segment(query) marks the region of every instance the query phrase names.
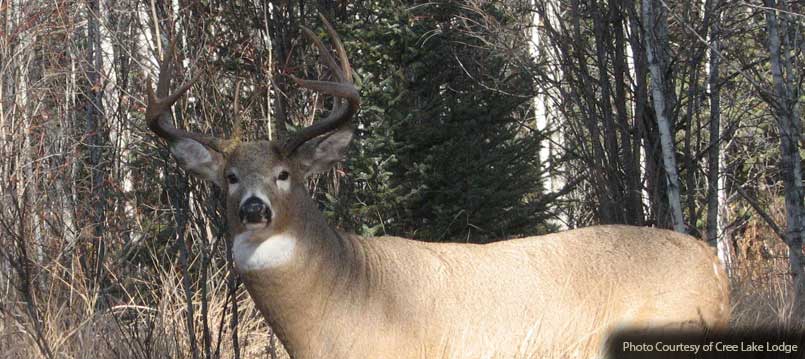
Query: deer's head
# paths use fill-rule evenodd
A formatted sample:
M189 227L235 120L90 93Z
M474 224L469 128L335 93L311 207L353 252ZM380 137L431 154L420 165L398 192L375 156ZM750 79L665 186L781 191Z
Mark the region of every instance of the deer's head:
M305 179L309 176L326 170L342 158L352 137L352 131L348 125L349 119L358 111L360 103L359 95L352 81L352 71L342 43L330 24L322 17L338 58L338 63L317 36L303 26L302 31L318 46L322 61L333 71L334 82L293 79L299 86L335 96L334 104L329 116L300 131L285 143L263 140L243 143L237 137L224 139L177 129L171 125L170 108L192 85L192 81L169 94L172 70L172 63L169 56L161 63L156 95L150 85L146 115L149 126L156 134L168 141L171 151L182 167L199 177L214 183L225 191L227 198L227 219L231 232L236 235L246 231L259 231L269 233L280 233L295 214L293 206L298 203L300 196L307 196ZM238 112L237 99L234 113Z

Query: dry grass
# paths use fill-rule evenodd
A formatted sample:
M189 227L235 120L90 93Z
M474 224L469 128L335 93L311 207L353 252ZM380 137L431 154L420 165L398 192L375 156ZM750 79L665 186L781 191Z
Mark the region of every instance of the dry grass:
M47 278L47 286L40 291L31 305L20 298L19 293L5 283L0 314L0 358L192 358L195 349L203 358L207 347L216 358L235 358L235 342L230 325L232 318L232 305L228 302L227 273L222 268L210 274L207 280L207 320L210 336L209 345L205 344L201 310L202 300L199 291L195 291L192 300L195 344L188 339L187 307L180 274L174 269L164 271L151 283L139 283L151 290L123 291L114 303L103 304L84 284L84 280L78 276L65 277L63 268L40 268L39 278ZM281 348L271 348L280 345L274 338L270 338L268 329L242 286L236 292L238 319L238 345L241 358L270 357L287 358Z
M792 314L794 306L792 287L789 272L787 246L769 229L753 219L749 222L736 250L738 259L732 274L732 291L733 311L732 326L736 328L772 328L803 329L805 323L802 318L794 318Z

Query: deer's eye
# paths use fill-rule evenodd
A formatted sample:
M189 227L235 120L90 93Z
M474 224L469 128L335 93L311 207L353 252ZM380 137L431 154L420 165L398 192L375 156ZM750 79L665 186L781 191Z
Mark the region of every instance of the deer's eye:
M237 184L239 181L238 177L234 174L228 174L226 177L229 184Z
M284 181L288 179L289 177L289 172L284 170L280 172L277 178L278 178L278 180Z

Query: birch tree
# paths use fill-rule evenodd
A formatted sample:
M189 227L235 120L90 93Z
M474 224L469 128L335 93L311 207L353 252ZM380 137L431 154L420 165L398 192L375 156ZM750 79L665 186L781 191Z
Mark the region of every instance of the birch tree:
M680 232L685 232L685 226L681 207L679 177L675 158L674 139L672 131L672 123L671 110L674 104L673 92L669 87L665 77L665 71L668 60L668 31L665 11L656 0L642 0L642 9L647 59L652 82L652 96L658 125L664 168L666 172L667 190L672 225L674 230Z
M705 9L711 16L708 46L709 55L708 68L708 87L710 95L710 117L708 126L709 134L707 157L707 196L706 233L708 241L716 244L719 259L730 272L733 260L733 251L728 238L723 231L722 207L725 203L723 173L722 175L723 159L721 133L721 99L720 84L721 78L720 74L721 54L721 2L717 0L710 0L705 2Z

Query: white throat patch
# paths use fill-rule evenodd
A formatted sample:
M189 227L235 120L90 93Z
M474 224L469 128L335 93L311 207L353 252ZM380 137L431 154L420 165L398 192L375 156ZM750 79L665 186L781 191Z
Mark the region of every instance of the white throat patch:
M255 235L253 231L246 231L235 236L233 242L233 260L239 271L246 272L274 268L281 266L289 262L293 257L296 245L296 238L285 233L275 234L270 236L261 242L258 238L251 238Z

